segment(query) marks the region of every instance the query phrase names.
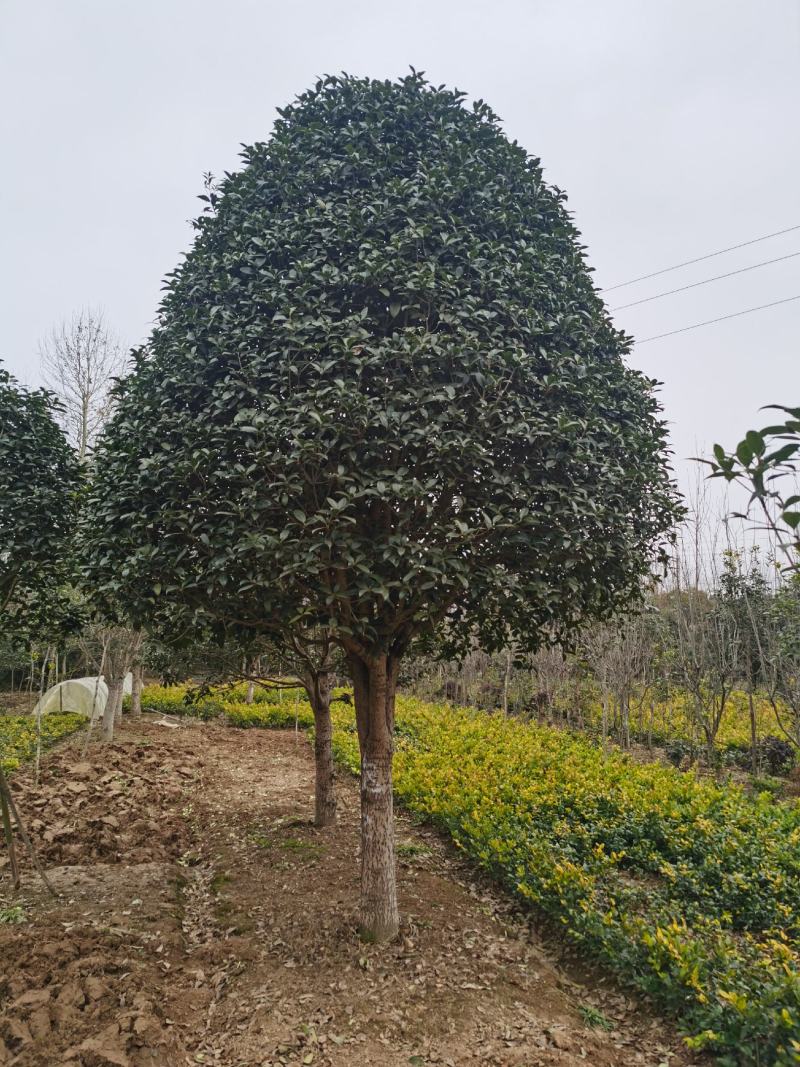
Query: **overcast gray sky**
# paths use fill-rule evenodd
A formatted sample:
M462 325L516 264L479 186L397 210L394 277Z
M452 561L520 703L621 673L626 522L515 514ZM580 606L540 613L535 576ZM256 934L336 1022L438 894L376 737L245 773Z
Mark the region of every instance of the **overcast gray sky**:
M383 77L401 75L411 65L492 104L509 134L542 159L549 181L565 189L601 286L611 286L662 267L800 223L800 0L371 0L283 0L0 0L0 140L5 156L0 204L2 323L1 360L26 383L39 384L37 341L51 326L83 305L100 305L127 346L143 340L154 317L162 278L191 242L188 219L198 213L203 172L237 168L238 144L267 138L278 107L311 84L317 75L341 71ZM770 402L800 404L800 300L702 329L636 346L632 362L659 380L678 462L716 440L731 443L761 418L757 407ZM800 293L800 257L616 313L619 323L641 339ZM800 230L608 295L610 307L800 250Z

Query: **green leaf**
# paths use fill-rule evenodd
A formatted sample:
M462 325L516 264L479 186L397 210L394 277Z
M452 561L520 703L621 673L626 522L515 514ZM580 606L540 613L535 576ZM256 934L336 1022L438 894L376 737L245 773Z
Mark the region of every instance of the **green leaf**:
M747 444L754 456L758 456L762 455L765 449L765 443L761 434L756 431L752 430L746 434L745 439Z
M753 458L753 453L752 449L746 440L739 443L736 449L736 455L742 465L746 467L750 464Z

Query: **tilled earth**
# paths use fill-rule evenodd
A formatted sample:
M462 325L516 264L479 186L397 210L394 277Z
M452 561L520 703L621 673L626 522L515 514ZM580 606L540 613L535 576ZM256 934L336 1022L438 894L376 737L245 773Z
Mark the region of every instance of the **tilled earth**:
M114 746L92 743L84 758L77 738L45 756L38 786L27 769L12 779L14 795L58 898L51 897L23 855L23 891L12 898L0 863L0 1067L182 1067L186 1064L262 1067L295 1064L341 1067L485 1064L494 1067L566 1065L686 1067L693 1061L670 1028L598 976L579 974L508 899L493 890L435 833L398 817L402 935L388 946L365 946L355 935L358 870L358 796L354 781L339 779L340 819L332 830L312 826L313 753L302 734L183 723L173 729L145 720L124 726Z

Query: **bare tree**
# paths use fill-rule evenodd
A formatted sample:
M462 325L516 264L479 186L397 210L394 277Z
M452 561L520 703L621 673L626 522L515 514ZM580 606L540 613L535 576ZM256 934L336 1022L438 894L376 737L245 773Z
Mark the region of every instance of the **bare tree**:
M95 438L111 412L111 380L121 373L124 365L123 350L117 337L109 330L101 310L83 309L56 327L40 344L40 358L45 383L61 400L64 407L63 426L81 461L85 460Z
M634 702L638 700L639 716L639 737L643 735L643 705L653 681L653 666L656 656L657 611L651 598L644 603L641 612L622 615L607 623L598 624L586 630L581 636L579 653L590 668L601 692L602 710L602 738L605 745L611 726L621 747L630 749L632 736L631 725L631 713Z
M113 742L115 725L120 724L122 717L123 687L125 677L139 658L142 639L142 631L114 624L95 623L85 629L81 642L87 663L93 663L107 684L108 692L102 723L103 740Z
M541 718L543 712L548 719L554 714L559 696L563 694L569 682L573 680L574 664L566 655L563 649L557 646L544 646L530 658L530 672L535 684L535 690L532 702ZM566 719L569 726L573 725L573 716L580 716L581 712L578 700L566 702Z
M795 748L800 750L800 584L796 578L783 584L772 596L762 620L762 624L757 634L763 686L774 711L780 729Z

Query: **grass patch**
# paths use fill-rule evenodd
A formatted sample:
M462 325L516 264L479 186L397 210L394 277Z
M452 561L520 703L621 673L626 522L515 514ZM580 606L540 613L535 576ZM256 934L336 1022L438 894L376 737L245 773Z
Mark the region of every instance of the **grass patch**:
M27 916L22 906L18 905L14 905L6 907L0 907L0 924L15 925L27 922Z
M396 844L396 853L398 858L407 860L420 859L428 857L432 855L431 849L425 845L410 841L401 841Z
M594 1029L599 1029L608 1032L614 1029L614 1024L603 1012L591 1005L581 1005L579 1008L579 1013L585 1025Z

